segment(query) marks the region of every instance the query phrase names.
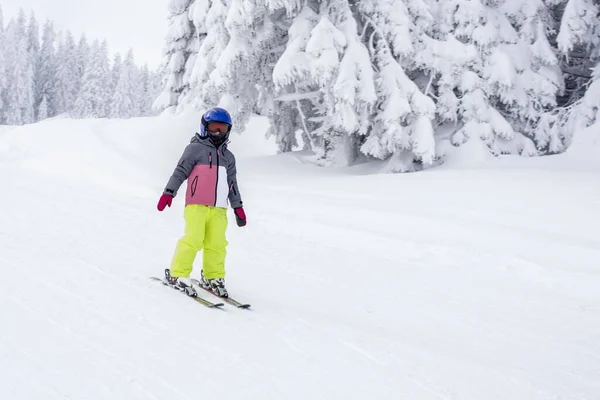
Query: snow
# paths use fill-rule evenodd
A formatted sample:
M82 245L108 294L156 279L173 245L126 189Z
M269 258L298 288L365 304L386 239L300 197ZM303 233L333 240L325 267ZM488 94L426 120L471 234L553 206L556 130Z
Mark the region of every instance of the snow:
M197 128L198 113L121 120L75 120L56 118L21 127L0 127L0 179L4 189L0 198L0 264L5 278L0 281L0 385L4 399L191 399L195 398L328 399L527 399L597 399L600 391L600 146L597 131L586 131L569 151L559 156L536 158L473 156L470 163L451 163L414 174L378 174L376 162L347 168L320 168L306 163L304 151L276 155L276 145L264 139L265 118L253 118L245 134L233 135L231 146L238 159L238 177L250 223L242 230L230 224L227 283L234 296L252 303L253 310L210 310L147 278L162 273L183 230L182 199L160 214L155 203L185 144Z

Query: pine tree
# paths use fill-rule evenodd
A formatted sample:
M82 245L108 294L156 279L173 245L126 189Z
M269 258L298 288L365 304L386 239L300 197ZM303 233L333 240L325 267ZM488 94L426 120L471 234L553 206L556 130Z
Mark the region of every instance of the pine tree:
M3 10L0 4L0 125L5 123L5 113L7 89L7 72L8 74L6 62L7 58L6 48L5 41L6 43L5 37L6 35L4 27L4 21Z
M557 46L561 56L563 70L566 80L566 93L561 99L561 106L547 113L541 127L559 137L563 148L569 145L574 133L589 126L597 121L598 93L600 93L598 81L598 64L600 60L600 3L590 0L557 0L558 33L556 37Z
M20 125L34 122L33 102L34 84L33 67L28 50L28 43L26 23L26 18L23 10L21 10L16 21L12 20L9 24L6 31L5 41L7 68L7 76L8 80L6 102L6 122L11 125Z
M147 65L146 64L140 69L139 69L136 87L136 116L148 116L152 114L153 90L153 84L152 80L153 78Z
M206 13L206 17L204 21L200 21L197 15L195 16L197 25L206 31L206 35L202 40L197 53L196 62L194 66L190 77L193 79L194 87L190 89L196 99L195 104L201 109L207 104L215 105L219 102L222 92L218 87L221 83L220 78L221 76L216 69L219 64L224 62L222 57L226 57L225 52L226 47L229 41L229 34L225 26L228 8L222 0L214 0ZM196 10L200 9L199 5Z
M195 28L189 17L189 10L192 0L170 0L169 7L169 28L167 34L167 44L164 58L167 70L163 90L161 94L153 106L159 111L161 111L171 106L179 104L180 100L185 97L189 88L189 81L184 81L184 75L190 77L186 73L186 66L190 53L189 44L195 34Z
M57 59L55 49L55 39L56 37L53 25L50 21L46 21L44 28L40 58L40 66L38 74L38 87L40 99L37 109L38 120L57 115L59 108L59 86L57 64ZM44 108L43 113L40 109Z
M287 45L282 55L278 58L273 71L274 90L276 95L269 113L268 113L270 124L268 135L275 136L276 142L280 151L290 151L298 145L295 132L300 131L306 150L317 146L312 144L312 133L319 125L311 121L316 103L321 96L318 85L313 81L311 71L312 58L306 51L307 44L311 36L311 32L318 22L320 16L306 3L293 20L288 30L287 37Z
M180 102L196 104L199 96L199 90L202 84L202 78L199 74L204 63L202 59L198 59L200 49L208 33L206 23L208 14L211 4L211 0L195 0L191 5L189 11L189 16L195 30L195 32L188 46L190 51L190 55L186 61L185 72L182 79L188 79L189 83L189 89L186 95Z
M321 15L319 23L313 28L305 50L311 58L311 78L319 87L322 97L316 109L317 113L313 118L321 121L320 126L312 134L319 138L320 145L318 151L323 164L349 165L356 158L359 145L367 132L371 111L376 99L373 71L368 51L360 40L356 23L346 0L336 0L321 3Z
M74 116L79 113L74 111L74 109L78 100L81 96L81 92L82 88L85 83L84 79L84 75L91 58L91 48L84 33L80 38L76 48L76 53L74 63L74 83L75 95L74 102L71 106L73 108L69 110Z
M41 101L41 88L42 84L41 71L41 61L39 31L39 26L34 14L35 13L31 13L27 29L27 46L29 59L28 63L31 65L33 72L33 92L31 101L33 105L33 111L32 122L39 120L37 116L37 110Z
M42 101L41 101L39 106L38 107L38 118L40 121L45 119L49 117L50 116L49 114L47 97L44 93L42 96Z
M199 56L199 60L204 60L203 55L211 42L218 44L211 51L211 65L205 71L212 69L207 82L203 85L201 93L201 108L217 105L227 108L231 111L236 129L245 125L250 113L254 110L259 94L257 87L264 86L267 80L272 80L270 76L273 68L270 64L268 55L275 48L280 47L274 42L282 33L268 14L266 6L243 0L233 0L227 8L214 2L207 16L207 21L213 18L218 22L223 16L222 12L227 11L224 27L226 31L225 36L221 37L219 31L208 28L208 34L203 43Z
M110 72L109 83L109 90L110 94L108 111L110 116L112 113L112 102L116 89L121 74L122 66L122 57L118 52L114 57Z
M435 19L424 2L419 0L406 0L398 3L391 0L366 1L359 4L360 15L365 22L362 32L363 39L368 45L371 56L376 67L375 79L378 96L373 122L367 138L361 148L361 152L379 159L388 160L387 170L392 171L412 171L423 165L432 165L436 157L436 141L434 133L435 104L424 92L427 88L422 89L413 79L418 76L427 78L427 74L436 74L448 65L441 65L441 58L436 42L430 35Z
M108 69L106 53L105 52L106 48L99 44L98 41L94 41L89 51L88 60L82 79L82 84L75 105L73 112L73 116L77 118L97 118L106 116L106 82Z
M600 62L599 61L592 72L591 82L587 91L576 110L577 115L572 120L570 127L574 130L578 130L595 124L600 123Z
M98 80L101 86L101 90L99 94L99 100L98 98L99 108L98 115L101 117L108 117L110 114L110 106L113 94L110 88L111 78L111 70L109 65L108 52L108 44L104 39L99 46L96 60L98 72Z
M133 85L136 72L136 67L134 63L133 53L130 49L121 68L121 74L113 97L111 111L111 116L114 118L130 118L136 116L136 108Z
M582 101L565 111L561 110L562 98L571 91L583 96L582 84L572 91L561 75L561 61L557 54L568 55L586 46L587 64L598 63L600 43L599 5L593 0L450 0L442 2L431 0L305 0L229 0L171 1L171 31L167 37L168 57L162 95L156 104L183 107L190 103L199 108L218 105L228 108L235 117L235 126L242 129L251 111L268 115L271 126L268 134L275 137L281 152L297 147L297 135L301 136L305 147L314 150L321 164L349 164L363 155L387 161L387 171L412 171L440 163L449 147L466 145L496 154L537 155L564 151L569 142L564 127L579 110L580 124L591 123Z
M67 31L66 35L60 43L57 54L57 79L59 88L58 93L58 98L56 102L56 114L71 112L74 108L79 90L80 78L79 74L78 55L77 47L70 31Z

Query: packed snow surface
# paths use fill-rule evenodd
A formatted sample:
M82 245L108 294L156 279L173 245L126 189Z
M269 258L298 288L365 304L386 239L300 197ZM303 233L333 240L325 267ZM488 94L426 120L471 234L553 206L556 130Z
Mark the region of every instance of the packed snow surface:
M155 204L186 143L197 128L197 113L126 120L74 120L58 118L23 127L0 127L0 267L0 398L13 400L36 399L346 399L475 400L600 399L600 167L598 142L574 143L573 151L555 157L485 159L467 145L439 168L411 174L379 174L384 168L372 163L348 168L326 169L312 165L304 152L275 155L275 145L264 138L265 121L255 117L244 135L233 135L231 147L238 159L238 176L249 224L241 230L230 217L227 286L234 297L252 303L252 310L211 310L147 278L161 276L183 231L183 197L161 214ZM202 257L198 257L193 275L199 277Z

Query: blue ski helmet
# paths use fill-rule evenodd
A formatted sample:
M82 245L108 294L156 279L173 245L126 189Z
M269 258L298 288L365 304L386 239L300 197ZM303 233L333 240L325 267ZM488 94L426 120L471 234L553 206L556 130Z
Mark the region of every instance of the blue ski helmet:
M228 137L231 130L232 124L232 120L230 115L224 108L215 107L206 111L202 117L201 121L200 132L200 137L205 137L209 136L213 139L218 139L219 142L224 142ZM227 132L213 138L208 132L207 127L210 122L219 122L228 124L229 128Z

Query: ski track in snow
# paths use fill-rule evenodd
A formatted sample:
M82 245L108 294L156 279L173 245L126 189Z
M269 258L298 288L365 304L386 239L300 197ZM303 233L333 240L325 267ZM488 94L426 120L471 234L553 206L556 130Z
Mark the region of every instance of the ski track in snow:
M231 138L250 224L240 230L230 218L227 282L235 298L252 303L252 310L206 308L147 278L162 274L183 231L182 198L161 214L154 205L190 134L196 118L160 117L125 121L53 121L0 131L0 180L8 190L0 199L0 263L4 277L0 282L0 391L6 399L193 399L197 398L483 400L600 399L600 192L600 174L561 168L559 157L556 168L442 169L415 174L367 176L343 170L325 170L300 162L292 155L269 156L269 144L259 139L261 124L254 121L253 133ZM194 276L199 276L201 257L197 259Z

